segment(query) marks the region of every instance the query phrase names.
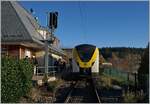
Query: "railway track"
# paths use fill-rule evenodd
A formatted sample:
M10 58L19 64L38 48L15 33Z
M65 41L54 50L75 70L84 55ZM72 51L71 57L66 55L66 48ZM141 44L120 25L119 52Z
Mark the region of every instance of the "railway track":
M70 91L65 101L65 103L100 103L100 99L97 93L97 91L94 86L92 79L83 79L79 81L76 81L74 85Z

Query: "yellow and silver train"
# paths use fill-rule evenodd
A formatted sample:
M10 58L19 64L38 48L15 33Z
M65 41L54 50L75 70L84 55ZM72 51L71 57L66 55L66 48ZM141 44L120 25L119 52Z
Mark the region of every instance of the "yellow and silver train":
M99 71L99 50L96 46L88 44L82 44L80 45L79 45L74 48L73 49L73 55L72 64L73 72L76 73L80 73L82 76L82 74L85 75L91 75L91 73L98 73Z

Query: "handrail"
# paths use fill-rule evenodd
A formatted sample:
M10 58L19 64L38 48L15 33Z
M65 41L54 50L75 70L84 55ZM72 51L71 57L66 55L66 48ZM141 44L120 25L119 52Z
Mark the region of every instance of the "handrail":
M44 66L37 66L36 69L36 74L34 75L44 74L46 72L40 72L39 74L39 69L44 69L46 67ZM50 70L48 70L48 74L52 74L51 73L55 74L57 72L53 69L59 67L57 66L49 66L47 67L52 69Z
M57 66L48 66L48 68L55 68L59 66ZM45 68L45 66L39 66L36 68Z

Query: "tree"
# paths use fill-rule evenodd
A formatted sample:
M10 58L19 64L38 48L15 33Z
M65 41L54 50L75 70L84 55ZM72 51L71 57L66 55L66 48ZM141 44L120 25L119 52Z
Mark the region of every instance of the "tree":
M138 71L138 77L139 87L143 89L145 91L143 92L148 92L148 87L149 89L148 85L149 81L149 43L147 47L148 48L146 48L143 56L141 62L140 67Z
M99 63L101 64L105 62L105 60L102 55L99 55Z
M149 44L145 50L144 54L142 58L141 63L139 70L139 73L145 74L149 74Z

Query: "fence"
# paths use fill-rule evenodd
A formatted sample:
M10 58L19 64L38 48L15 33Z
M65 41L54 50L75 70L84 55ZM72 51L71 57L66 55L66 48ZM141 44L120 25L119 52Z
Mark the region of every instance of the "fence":
M45 67L43 66L38 66L37 68L36 66L36 71L35 75L40 76L45 74ZM49 76L54 75L55 75L57 71L56 68L58 68L58 66L48 66L48 74Z
M125 85L130 86L130 89L135 91L136 94L138 89L139 92L139 90L143 90L146 96L149 96L149 74L145 74L139 73L139 75L136 73L127 72L120 70L114 69L104 68L103 74L108 76L116 78L124 82L121 84Z
M113 77L117 78L123 81L127 82L131 81L129 82L133 82L134 85L135 81L137 81L137 74L133 73L126 72L121 70L115 69L111 69L105 68L103 74Z

